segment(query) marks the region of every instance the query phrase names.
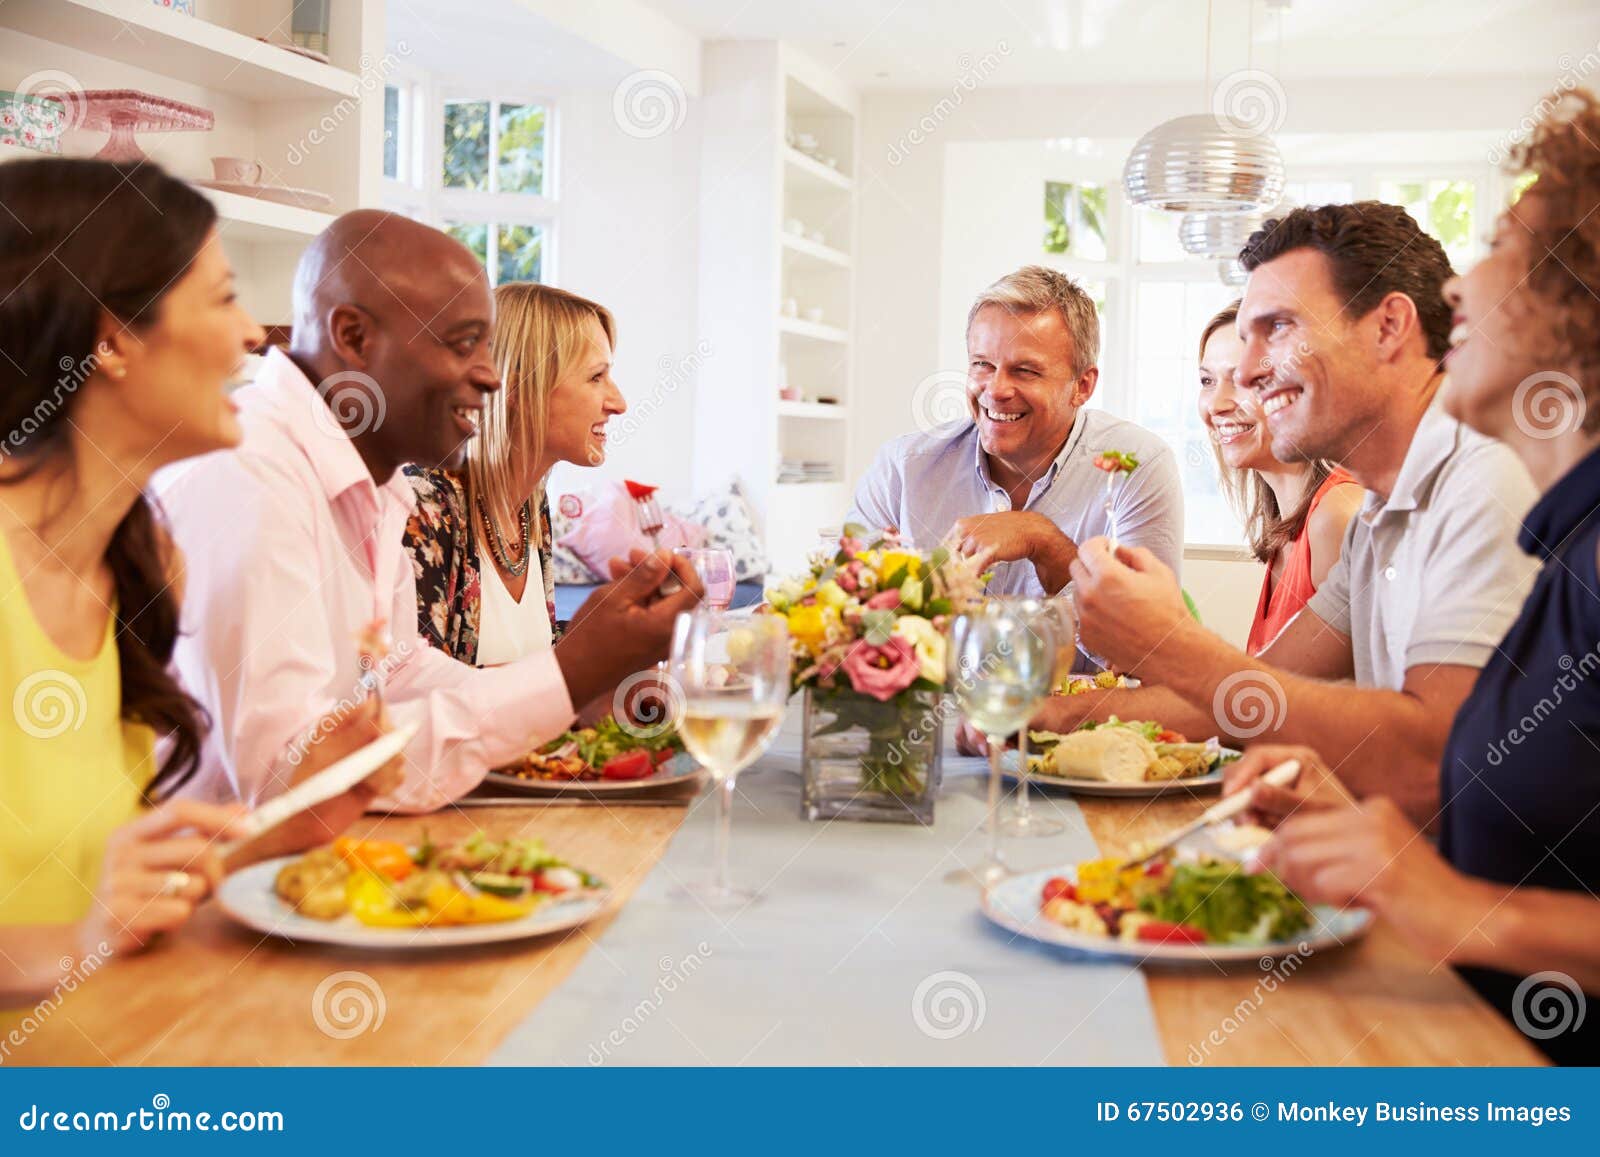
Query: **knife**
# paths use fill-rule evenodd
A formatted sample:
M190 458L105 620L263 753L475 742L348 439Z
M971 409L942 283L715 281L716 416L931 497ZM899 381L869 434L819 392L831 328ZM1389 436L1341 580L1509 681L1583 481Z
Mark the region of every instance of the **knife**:
M1232 818L1247 810L1253 801L1254 787L1250 790L1237 792L1209 808L1194 820L1171 831L1153 844L1140 850L1139 854L1120 865L1118 870L1141 866L1195 832ZM1258 782L1277 787L1286 787L1293 783L1302 769L1299 760L1291 759L1277 765L1265 773Z

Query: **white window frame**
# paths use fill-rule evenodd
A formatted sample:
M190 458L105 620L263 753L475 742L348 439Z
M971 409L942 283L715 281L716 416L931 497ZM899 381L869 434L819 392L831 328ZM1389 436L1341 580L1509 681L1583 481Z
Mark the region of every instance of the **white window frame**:
M492 283L498 284L498 248L494 229L500 226L535 226L542 230L541 281L555 285L560 212L559 197L559 114L556 99L542 94L497 92L491 95L477 88L451 86L441 89L435 113L428 120L437 148L436 161L429 170L435 190L436 223L442 228L452 224L484 224L492 227L486 246L486 264ZM505 193L492 190L497 178L496 149L498 110L503 104L536 105L546 109L544 194ZM489 101L490 153L489 167L490 191L451 189L443 185L442 165L444 110L446 103Z
M541 282L558 285L561 206L559 201L561 120L559 102L549 94L514 91L485 92L482 88L447 82L419 70L396 69L388 82L401 90L401 147L398 167L401 178L382 178L384 206L442 229L458 224L479 224L491 226L485 261L492 283L498 282L498 249L495 229L500 226L532 226L542 229ZM490 102L490 184L496 181L494 146L498 108L504 104L533 104L546 110L544 191L543 195L454 189L443 186L444 111L447 101Z

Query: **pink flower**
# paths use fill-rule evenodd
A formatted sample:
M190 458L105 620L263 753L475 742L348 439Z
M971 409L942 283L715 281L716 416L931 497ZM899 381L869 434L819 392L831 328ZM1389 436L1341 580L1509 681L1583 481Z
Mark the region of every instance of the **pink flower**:
M856 580L855 574L847 569L838 572L835 580L841 589L847 592L855 592L860 588Z
M857 553L865 549L865 545L863 541L857 538L845 536L840 539L840 549L852 555Z
M856 692L886 702L917 679L919 665L912 645L901 637L893 636L882 646L874 646L862 640L853 646L843 660L842 667Z
M901 601L901 595L899 589L891 589L874 594L865 604L866 608L874 610L883 609L893 610L899 606Z

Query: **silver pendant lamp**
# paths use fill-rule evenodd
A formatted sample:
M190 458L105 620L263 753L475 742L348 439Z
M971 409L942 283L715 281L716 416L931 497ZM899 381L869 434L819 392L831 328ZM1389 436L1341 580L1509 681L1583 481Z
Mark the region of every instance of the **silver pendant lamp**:
M1137 141L1126 162L1123 175L1124 192L1133 204L1169 212L1235 214L1261 212L1279 203L1285 182L1284 160L1269 133L1283 117L1283 92L1272 75L1250 69L1229 75L1213 92L1210 80L1211 7L1208 2L1206 38L1206 88L1213 107L1210 113L1181 116L1156 126Z

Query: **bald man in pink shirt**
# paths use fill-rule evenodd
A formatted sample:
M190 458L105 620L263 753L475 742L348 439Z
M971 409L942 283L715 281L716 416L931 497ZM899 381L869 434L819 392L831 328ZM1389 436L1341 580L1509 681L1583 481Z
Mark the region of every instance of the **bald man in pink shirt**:
M439 231L394 214L360 210L341 217L311 245L296 271L292 346L269 353L255 382L233 394L245 433L240 449L195 460L158 477L156 486L188 565L183 630L174 658L186 687L209 711L212 723L192 792L207 798L259 802L287 788L318 720L351 700L362 677L376 675L392 722L420 726L406 753L406 775L387 805L402 811L433 811L478 785L487 769L508 763L567 728L580 705L665 656L675 615L697 603L702 589L691 567L667 554L637 554L582 606L557 647L498 668L472 668L428 647L417 635L414 578L402 535L415 495L399 471L403 463L458 466L488 395L500 387L489 355L494 303L484 268L466 248ZM390 654L374 668L362 666L358 640L373 620L388 621ZM671 572L684 586L672 595L658 593Z

